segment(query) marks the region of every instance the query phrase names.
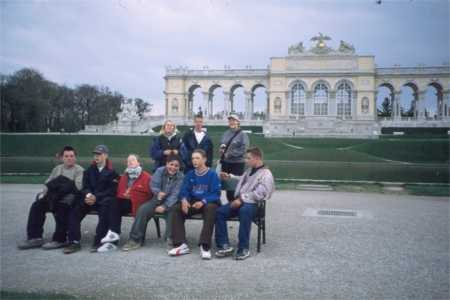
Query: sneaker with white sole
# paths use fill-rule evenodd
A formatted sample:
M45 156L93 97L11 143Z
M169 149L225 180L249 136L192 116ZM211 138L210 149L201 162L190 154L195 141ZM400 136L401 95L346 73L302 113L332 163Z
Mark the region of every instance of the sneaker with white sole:
M226 244L221 247L218 247L217 251L215 252L215 256L219 258L221 258L229 256L233 254L234 250L235 249L227 244Z
M115 244L111 243L106 243L104 244L100 247L97 249L97 252L103 253L105 252L109 252L117 250L117 246Z
M185 242L178 247L172 248L172 249L168 251L168 255L171 256L178 256L191 253L190 252L190 250L187 244Z
M204 245L201 245L199 246L200 250L200 255L202 259L206 260L210 260L211 258L211 251L209 250L205 250L203 246Z
M116 233L116 232L109 230L105 236L101 241L102 244L106 243L110 243L118 241L120 238L119 234Z
M235 258L237 260L244 260L250 257L250 253L249 249L241 248L243 249L239 249L236 251Z

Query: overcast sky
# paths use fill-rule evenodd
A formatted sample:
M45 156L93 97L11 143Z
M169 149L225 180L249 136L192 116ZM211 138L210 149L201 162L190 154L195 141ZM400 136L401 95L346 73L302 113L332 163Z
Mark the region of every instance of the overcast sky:
M310 38L321 31L334 39L329 43L336 48L341 39L354 45L358 54L373 54L379 67L397 64L404 66L414 66L418 64L439 65L449 61L449 0L383 0L381 5L377 5L374 0L283 1L243 0L112 0L106 1L78 0L41 1L21 0L9 1L1 0L1 42L0 72L9 74L23 67L33 67L40 71L50 80L73 87L83 83L105 85L129 97L139 97L154 104L156 112L163 113L164 74L166 65L176 66L181 65L197 68L207 65L211 68L221 68L225 65L241 69L247 65L257 68L265 68L269 63L270 57L287 55L288 46L303 41L308 48L311 44Z

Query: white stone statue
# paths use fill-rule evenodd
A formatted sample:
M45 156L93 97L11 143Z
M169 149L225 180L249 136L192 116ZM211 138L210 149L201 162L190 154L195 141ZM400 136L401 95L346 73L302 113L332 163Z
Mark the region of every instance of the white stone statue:
M123 123L129 121L135 121L139 120L139 116L137 113L137 107L134 100L132 99L131 99L121 104L121 110L122 111L117 114L118 119L118 123Z
M355 49L353 45L350 44L345 42L346 41L341 40L340 43L340 45L338 51L344 53L348 53L352 54L355 53Z
M300 42L296 45L291 45L288 49L288 54L290 55L294 55L298 54L303 53L304 49L303 42Z

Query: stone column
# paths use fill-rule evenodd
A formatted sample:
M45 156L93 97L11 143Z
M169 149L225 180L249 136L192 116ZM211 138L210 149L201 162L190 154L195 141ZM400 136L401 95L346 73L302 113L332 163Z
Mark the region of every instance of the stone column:
M248 120L249 119L251 119L251 107L250 109L252 93L248 91L246 91L244 92L245 98L245 109L244 118Z
M288 119L293 115L292 112L292 106L291 97L291 93L290 91L286 91L284 94L286 100L286 116Z
M202 92L203 96L203 105L201 106L204 118L207 118L209 113L208 109L209 99L209 92L204 92L206 91Z
M358 92L356 91L352 91L351 96L351 119L355 120L358 119L357 111L358 99Z
M401 92L399 91L395 91L393 94L393 101L392 114L394 119L401 119L400 106L400 100Z
M376 89L373 94L374 98L373 99L373 115L375 120L379 119L378 118L378 111L377 102L378 92ZM370 110L370 107L369 108Z
M314 105L313 92L311 91L306 91L305 94L305 116L310 116L314 115Z
M213 93L209 93L208 104L208 119L213 119L214 114L213 113L213 99L214 95Z
M271 118L271 108L270 97L270 93L267 89L266 91L266 120L270 120Z
M253 119L254 109L254 98L255 94L253 93L251 93L250 100L250 114L249 119Z
M225 116L222 117L227 118L230 112L230 92L226 91L223 92L224 96L224 110Z
M438 119L443 119L444 115L444 97L443 92L442 90L438 90L437 93L437 110L438 108L437 115Z
M426 110L425 103L426 91L419 91L417 94L416 110L418 113L417 118L422 120L426 118L425 113L425 108Z
M336 117L337 115L337 107L336 90L335 92L334 90L329 92L329 96L328 111L328 115L331 116Z
M444 90L443 93L443 117L447 119L450 119L450 90Z

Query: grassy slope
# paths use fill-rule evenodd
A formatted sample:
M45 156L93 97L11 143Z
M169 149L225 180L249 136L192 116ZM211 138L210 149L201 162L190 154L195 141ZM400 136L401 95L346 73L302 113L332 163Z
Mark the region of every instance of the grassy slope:
M251 144L261 147L265 153L265 158L277 178L330 179L423 182L448 182L449 174L448 168L449 156L449 139L402 138L373 140L349 139L279 138L269 139L259 135L250 135ZM59 135L54 136L42 135L1 135L1 153L3 157L1 161L2 172L37 172L48 173L50 169L56 162L52 156L64 145L69 144L75 146L80 154L80 161L82 165L88 165L90 153L96 144L104 143L109 146L117 169L122 169L124 159L128 153L138 153L143 157L146 168L151 170L151 161L148 157L148 150L152 137L146 136L105 136ZM209 131L216 146L219 142L221 133L217 129ZM392 163L392 161L408 162L413 164Z

